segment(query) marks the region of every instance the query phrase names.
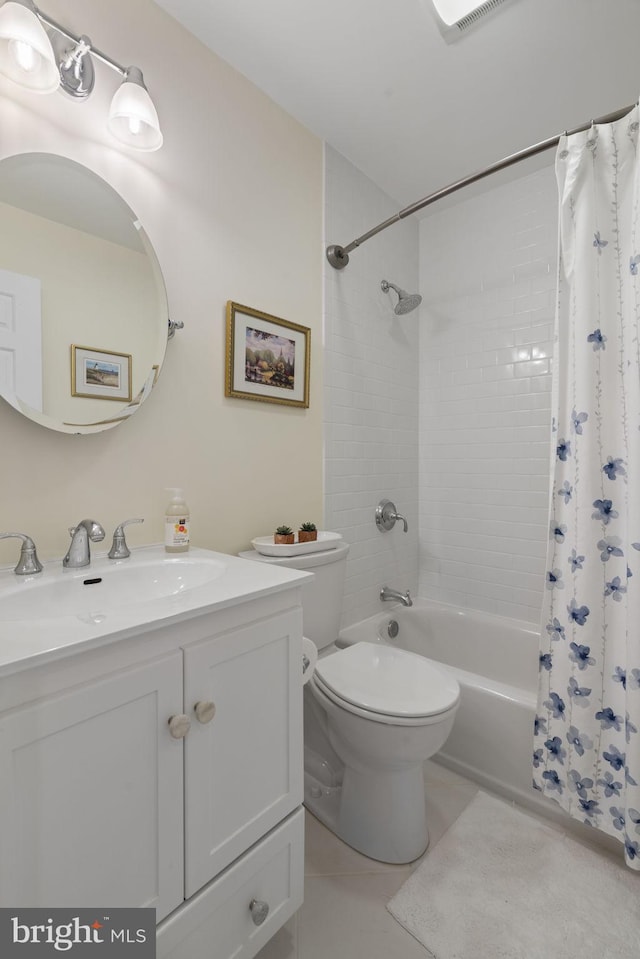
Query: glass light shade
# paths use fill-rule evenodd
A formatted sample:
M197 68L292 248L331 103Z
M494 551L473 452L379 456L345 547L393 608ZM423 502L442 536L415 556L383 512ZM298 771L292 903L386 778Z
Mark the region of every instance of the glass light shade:
M59 87L59 71L52 47L44 28L29 3L24 4L18 0L8 0L0 9L0 73L31 92L47 94L53 92Z
M130 66L123 82L116 92L112 100L108 122L108 129L117 140L126 145L144 151L156 151L162 146L163 139L156 110L143 82L141 70Z
M485 0L433 0L433 4L439 16L446 25L450 26L457 22L468 15L483 4Z

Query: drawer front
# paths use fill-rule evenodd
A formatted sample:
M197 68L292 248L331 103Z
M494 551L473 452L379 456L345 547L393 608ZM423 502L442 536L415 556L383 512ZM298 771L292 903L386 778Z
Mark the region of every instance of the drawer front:
M251 959L302 904L304 873L304 810L299 808L218 877L157 927L157 959ZM259 919L260 904L266 903L268 907L267 918L258 926L252 917L251 906L255 901L254 912Z

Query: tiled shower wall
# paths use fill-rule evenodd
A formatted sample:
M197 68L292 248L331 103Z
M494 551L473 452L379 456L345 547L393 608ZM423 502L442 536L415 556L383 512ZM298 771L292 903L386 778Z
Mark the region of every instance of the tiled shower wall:
M345 271L325 270L325 527L339 531L351 544L342 621L346 626L382 609L377 593L384 583L470 609L478 609L538 624L544 583L549 465L550 375L556 280L557 206L554 170L551 166L424 217L397 223L354 252ZM325 241L344 245L396 212L399 206L329 146L325 151ZM391 498L409 521L409 532L378 533L374 523L375 505L382 496ZM381 278L424 295L421 309L404 317L394 317L395 295L380 292Z
M420 526L419 571L420 595L538 624L544 581L544 564L548 533L547 513L549 464L550 372L556 284L557 210L555 175L551 166L433 214L420 221L420 290L423 295L420 342Z
M343 611L343 627L384 609L378 597L382 584L417 591L418 500L418 311L402 317L394 316L395 293L383 294L379 285L384 278L411 292L418 289L418 223L404 220L388 229L351 255L351 262L342 272L325 265L324 371L325 381L325 529L339 531L350 544ZM400 207L337 152L325 147L325 242L344 245L397 212ZM390 532L380 533L375 526L375 507L382 497L393 500L399 512L407 517L410 529L405 535L399 522Z

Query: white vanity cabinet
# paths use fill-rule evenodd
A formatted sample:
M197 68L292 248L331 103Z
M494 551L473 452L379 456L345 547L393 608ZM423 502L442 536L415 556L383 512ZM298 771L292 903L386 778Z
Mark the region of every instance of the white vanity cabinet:
M247 602L142 631L93 649L89 646L44 665L36 665L0 678L0 906L153 906L157 910L159 959L222 959L252 956L301 904L303 882L301 616L299 588L291 588Z

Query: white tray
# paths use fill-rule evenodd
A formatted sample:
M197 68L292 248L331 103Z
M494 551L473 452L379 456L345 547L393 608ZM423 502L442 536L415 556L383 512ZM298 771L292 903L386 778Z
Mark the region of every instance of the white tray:
M342 542L342 535L332 532L318 531L317 540L306 542L295 542L291 544L276 544L273 540L273 535L254 538L251 542L254 550L263 555L278 557L284 557L334 549Z

